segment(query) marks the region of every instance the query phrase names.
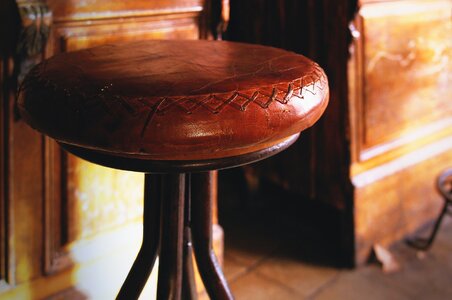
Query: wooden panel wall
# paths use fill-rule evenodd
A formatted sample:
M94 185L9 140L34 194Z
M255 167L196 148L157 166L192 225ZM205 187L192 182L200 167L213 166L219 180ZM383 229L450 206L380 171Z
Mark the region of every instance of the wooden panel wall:
M50 274L71 266L70 251L71 245L81 240L92 238L99 234L140 220L142 215L143 183L143 174L119 171L97 166L60 151L53 141L47 140L47 151L48 187L53 191L47 198L46 239L47 243L46 254L46 272ZM200 27L203 9L201 1L187 1L133 2L127 5L120 1L94 1L82 4L78 1L67 2L63 4L59 1L48 1L54 13L53 34L50 47L52 53L72 51L107 43L147 39L173 39L178 38L199 39L201 34Z
M361 58L356 65L356 77L363 80L363 84L355 87L356 100L353 108L357 113L353 123L357 125L354 129L356 161L364 161L387 153L396 148L444 129L452 127L452 107L448 99L452 92L452 87L449 83L452 70L452 63L449 59L452 55L452 39L450 1L393 1L388 3L367 4L362 7L356 22L361 35L356 48Z
M1 239L0 244L0 290L8 290L39 276L42 270L43 240L42 222L43 218L43 201L42 196L44 191L42 167L43 161L41 153L43 142L43 138L22 122L15 109L15 95L20 78L27 69L29 63L42 58L42 53L33 51L30 42L27 38L34 35L20 35L21 29L33 23L32 18L37 16L28 13L24 7L18 7L14 1L3 1L0 5L0 24L1 66L1 122L0 129L1 159L0 232ZM19 218L14 214L19 214L25 218ZM23 14L23 18L19 18L19 13ZM39 48L38 44L33 45Z
M0 299L43 299L54 297L61 299L87 297L98 299L113 298L132 263L141 240L141 226L143 183L143 174L117 171L97 166L65 154L52 140L43 137L25 124L15 110L15 96L19 81L29 68L44 58L59 52L76 50L105 43L143 39L207 38L210 1L191 0L127 1L113 0L64 1L54 0L44 1L6 0L0 2L0 47L1 51L0 70L1 95L0 138ZM222 252L222 230L216 225L214 248ZM50 34L46 48L43 52L34 42L43 42L46 33ZM144 293L148 296L154 292L151 285ZM52 26L49 33L46 26L51 22ZM33 48L39 52L27 51ZM154 275L151 282L156 280Z
M452 88L451 83L452 74L452 2L440 0L418 0L406 1L395 0L391 1L363 1L355 22L356 30L359 34L353 46L353 54L349 68L351 137L352 155L351 176L355 189L355 208L356 262L365 262L374 243L387 245L413 231L437 216L442 201L434 188L434 181L437 175L452 162Z

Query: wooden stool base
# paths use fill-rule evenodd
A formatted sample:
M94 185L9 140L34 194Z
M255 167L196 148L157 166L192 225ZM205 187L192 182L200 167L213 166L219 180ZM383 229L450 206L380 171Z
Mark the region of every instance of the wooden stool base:
M197 299L192 260L192 252L194 254L203 283L211 299L234 299L213 251L212 244L212 206L210 194L210 183L213 175L209 172L193 173L145 174L145 183L144 211L143 222L143 243L135 261L116 299L138 299L141 292L153 268L157 255L159 255L159 263L157 293L157 299Z

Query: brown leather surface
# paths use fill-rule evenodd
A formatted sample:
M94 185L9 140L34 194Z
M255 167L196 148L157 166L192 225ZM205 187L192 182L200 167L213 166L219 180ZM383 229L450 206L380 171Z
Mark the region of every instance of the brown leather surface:
M154 159L206 159L238 155L268 147L313 125L322 114L328 102L328 85L326 76L319 66L303 56L275 48L220 41L144 41L103 46L81 51L57 55L34 68L28 75L20 89L18 104L21 114L32 127L62 142L113 153L118 155Z

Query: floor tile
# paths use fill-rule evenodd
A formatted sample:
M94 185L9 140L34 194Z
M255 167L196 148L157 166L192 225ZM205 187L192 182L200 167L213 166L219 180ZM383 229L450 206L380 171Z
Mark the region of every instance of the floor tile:
M229 255L226 254L224 257L224 274L227 280L230 282L234 281L237 278L245 273L248 269L247 265L244 264L239 262Z
M255 269L256 272L281 283L291 288L301 295L308 296L312 294L333 279L339 274L339 270L326 267L313 265L290 258L282 257L273 257L270 259L265 261Z
M241 277L237 280L231 284L231 288L237 300L286 300L303 299L303 297L297 294L293 291L277 282L267 278L254 272L251 272Z
M406 300L410 299L400 291L385 284L368 275L363 272L351 271L342 271L334 282L327 285L311 298L309 299L322 300L344 299L351 300Z

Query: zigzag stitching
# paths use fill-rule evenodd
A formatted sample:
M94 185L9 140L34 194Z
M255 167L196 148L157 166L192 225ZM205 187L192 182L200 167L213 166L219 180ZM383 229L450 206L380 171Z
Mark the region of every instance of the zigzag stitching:
M282 104L287 104L293 96L299 99L304 99L303 92L308 92L314 95L316 94L315 89L324 90L321 83L325 82L322 72L312 71L318 76L306 75L289 83L286 91L283 91L276 87L272 87L272 94L270 95L260 91L254 91L251 97L239 92L233 92L233 94L226 98L216 95L210 95L200 100L196 100L196 97L182 97L175 99L167 98L171 103L163 107L157 111L157 115L163 115L170 111L173 107L177 107L189 115L201 106L213 114L218 114L228 105L243 112L252 102L264 109L268 108L274 101L276 101ZM220 100L221 104L214 107L207 104L212 99ZM236 103L235 100L240 97L247 100L241 105ZM193 106L186 107L181 103L192 102ZM264 102L259 100L259 95L269 99ZM284 93L284 97L278 97L278 93ZM304 85L306 81L311 83Z
M303 92L308 92L315 95L315 89L324 90L323 86L327 81L325 76L319 69L315 69L309 74L295 80L287 84L287 90L282 90L275 85L273 86L271 96L258 90L253 92L251 96L235 91L226 99L214 94L209 95L200 100L196 100L196 96L170 97L163 97L151 104L145 97L134 100L149 109L140 136L144 136L146 129L152 121L155 115L163 115L174 108L180 109L189 115L201 106L211 113L216 114L220 113L227 105L241 111L245 111L247 107L253 103L266 110L275 100L282 104L287 104L293 97L304 99ZM77 114L80 114L87 109L91 107L101 106L105 112L111 115L115 114L116 109L112 103L104 100L107 96L104 92L96 95L87 95L76 90L71 91L59 88L55 83L50 80L41 80L39 73L40 69L34 68L29 77L34 77L35 81L28 79L25 80L20 88L25 90L30 85L42 83L45 87L51 87L53 90L62 92L67 95L66 100L76 107ZM124 110L133 115L137 115L138 112L134 106L118 95L110 95L114 101ZM207 105L213 99L219 100L220 104L214 107ZM235 100L240 97L246 100L241 104L236 103ZM269 99L264 102L260 100L260 96ZM193 104L187 107L182 104L188 102ZM75 97L86 101L73 101ZM285 94L282 98L277 95L281 93ZM309 85L304 83L309 81ZM306 80L309 77L310 81Z
M273 86L271 95L261 91L257 90L250 96L236 91L226 98L213 94L206 96L200 100L196 100L199 96L165 97L151 104L144 97L136 100L151 111L148 112L150 113L162 116L175 108L179 109L188 114L192 113L201 107L214 114L220 113L226 106L230 106L240 111L245 111L248 106L253 103L264 109L268 108L275 100L282 104L286 104L294 97L304 100L304 92L308 92L314 95L316 94L316 89L323 90L326 79L323 73L318 69L314 69L310 73L287 84L287 90L282 90L275 85ZM77 103L80 111L87 109L84 105L93 106L101 105L110 114L114 111L112 103L105 101L98 101L108 96L104 93L90 97L74 90L72 94L81 94L81 98L94 101L85 101L83 105L81 101ZM121 107L129 113L136 115L137 111L134 106L118 95L111 95L112 99ZM59 89L51 80L46 80L42 83L46 86L50 86L55 90ZM219 100L220 104L213 107L208 103L213 99ZM40 69L34 69L33 75L36 79L40 79L39 74ZM245 102L241 104L236 103L237 98L245 99ZM25 81L21 89L30 82ZM261 98L267 98L267 101L261 101ZM281 93L285 94L281 98L279 95ZM187 107L186 103L192 103ZM304 83L309 81L309 85ZM67 97L68 100L73 97Z

